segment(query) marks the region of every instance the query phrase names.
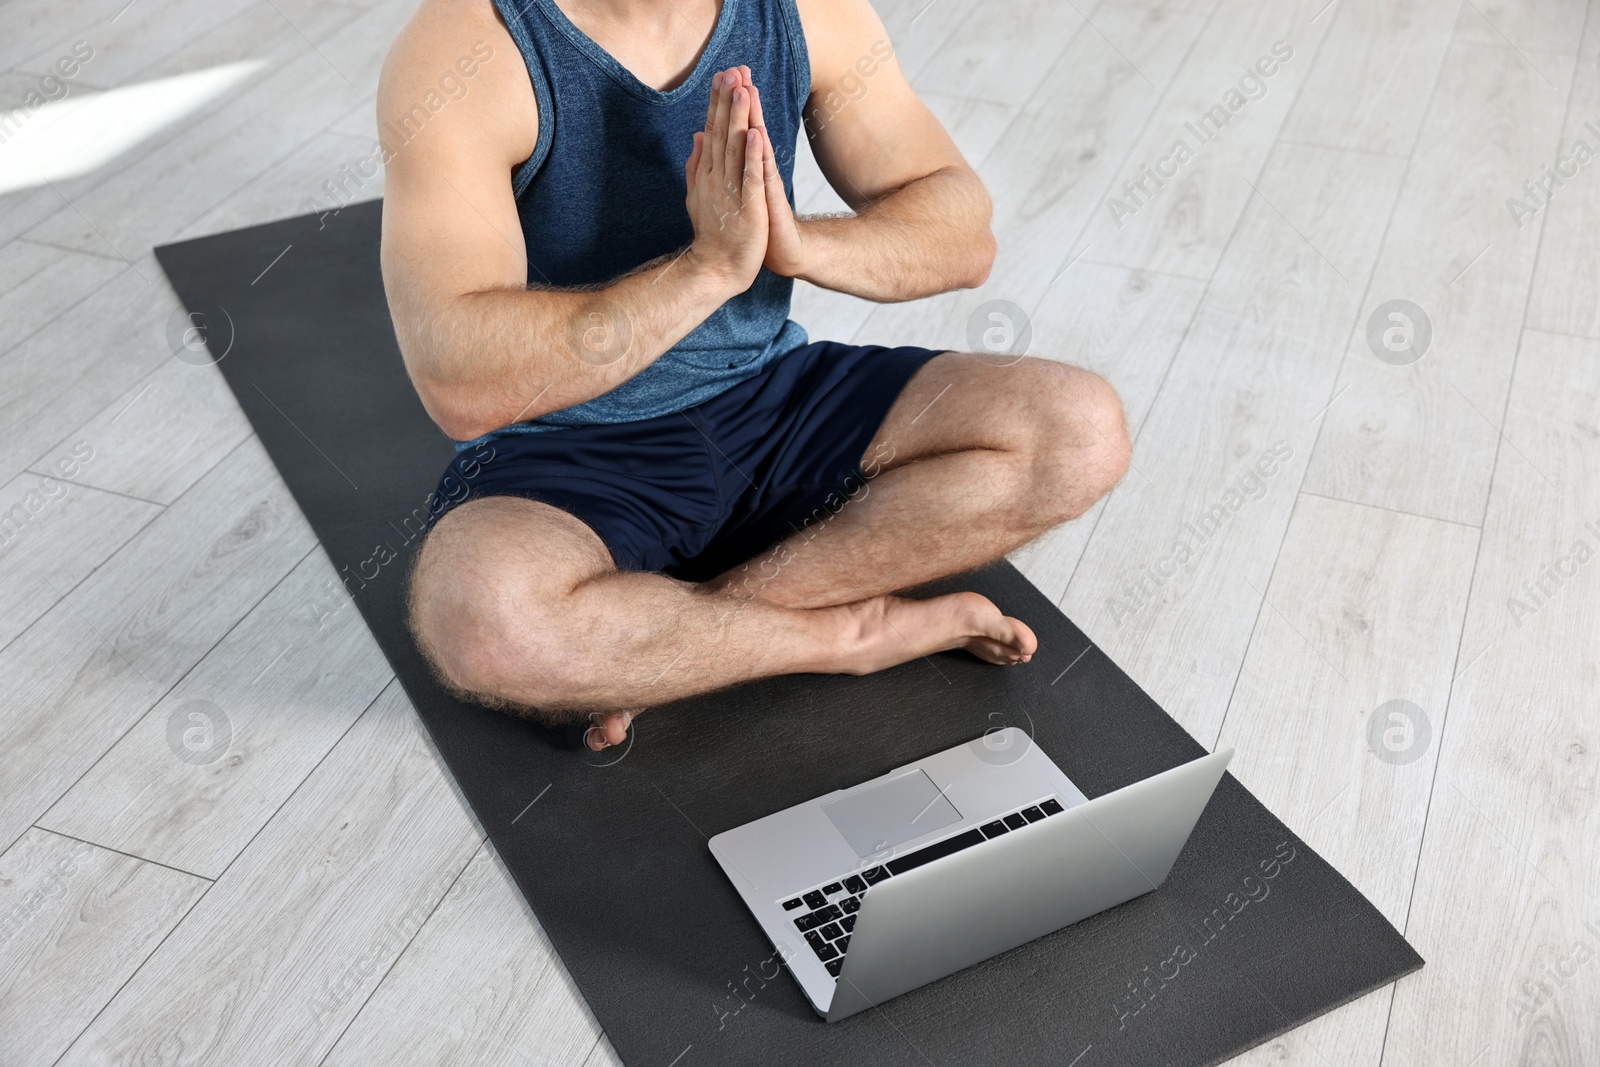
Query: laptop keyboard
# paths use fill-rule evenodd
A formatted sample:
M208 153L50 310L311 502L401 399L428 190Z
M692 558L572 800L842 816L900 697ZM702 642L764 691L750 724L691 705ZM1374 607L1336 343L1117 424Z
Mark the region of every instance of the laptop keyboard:
M1060 801L1052 797L1037 804L1028 806L972 829L824 885L782 902L783 909L793 914L794 925L832 976L839 976L863 898L872 886L889 878L1063 811Z

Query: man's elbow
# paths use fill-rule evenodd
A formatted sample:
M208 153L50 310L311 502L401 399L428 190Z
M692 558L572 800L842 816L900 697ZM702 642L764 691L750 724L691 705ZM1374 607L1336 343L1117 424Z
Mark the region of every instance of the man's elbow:
M964 288L977 288L983 285L988 279L992 270L997 250L997 243L991 229L985 226L970 244Z
M454 390L443 388L414 376L414 385L425 410L438 427L452 440L462 442L473 440L501 427L491 418L485 417L483 406L456 395Z
M491 424L491 421L473 417L470 413L457 412L447 408L439 408L432 405L425 405L434 422L452 440L458 442L472 441L500 427Z
M435 416L434 421L451 440L460 443L470 442L500 428L487 421L468 418L456 418L449 416Z
M970 238L960 244L966 251L965 262L959 265L965 279L964 288L976 288L982 286L989 278L997 252L997 242L992 229L993 205L989 192L978 174L968 166L958 172L965 184L966 210L961 213L966 215Z
M481 382L468 379L458 372L460 363L437 349L424 344L415 331L396 329L405 368L414 390L429 418L450 438L458 442L471 441L503 426L505 421L496 421L497 410L491 394L485 390Z

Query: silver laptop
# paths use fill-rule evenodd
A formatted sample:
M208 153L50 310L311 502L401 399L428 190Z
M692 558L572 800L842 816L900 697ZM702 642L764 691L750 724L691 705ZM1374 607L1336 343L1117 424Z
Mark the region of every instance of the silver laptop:
M812 800L714 836L709 847L819 1014L832 1023L1154 889L1165 880L1230 760L1233 749L1213 753L1090 801L1025 733L1013 726L920 760L866 783Z

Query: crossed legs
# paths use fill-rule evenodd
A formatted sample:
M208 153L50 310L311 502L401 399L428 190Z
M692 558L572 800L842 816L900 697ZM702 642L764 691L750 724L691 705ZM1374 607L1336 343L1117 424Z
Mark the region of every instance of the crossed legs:
M478 702L545 719L591 720L590 747L620 743L636 710L761 677L790 673L868 673L934 652L960 648L998 665L1026 662L1038 644L1030 629L975 592L916 600L893 593L991 561L1083 512L1114 485L1127 467L1129 446L1122 410L1112 388L1090 372L1038 358L998 367L984 357L947 353L927 362L902 391L863 459L873 478L836 513L723 576L697 585L650 573L618 571L596 533L556 508L521 498L491 497L465 503L442 518L422 547L411 589L411 625L426 656L448 686Z

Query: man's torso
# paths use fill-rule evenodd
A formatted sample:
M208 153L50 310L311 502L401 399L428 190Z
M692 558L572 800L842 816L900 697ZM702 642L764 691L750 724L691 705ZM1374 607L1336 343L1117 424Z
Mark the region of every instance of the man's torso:
M528 71L538 114L538 136L528 160L512 172L513 190L527 251L529 285L554 287L601 286L644 264L683 249L694 236L684 204L684 169L695 131L703 128L712 72L741 64L749 66L762 96L764 119L792 203L792 166L811 78L805 42L793 0L725 0L716 14L698 5L694 13L711 20L699 56L691 62L684 46L655 60L641 61L639 45L626 45L628 27L613 20L584 18L584 25L601 36L594 39L552 0L506 0L497 5ZM739 383L807 341L803 329L788 319L792 281L764 269L749 289L729 301L638 375L601 397L498 432L526 432L564 426L636 421L686 409ZM574 346L574 358L615 359L626 351L632 328L625 311L618 306L595 313ZM601 42L613 43L636 68L631 69ZM697 25L682 32L687 43Z

